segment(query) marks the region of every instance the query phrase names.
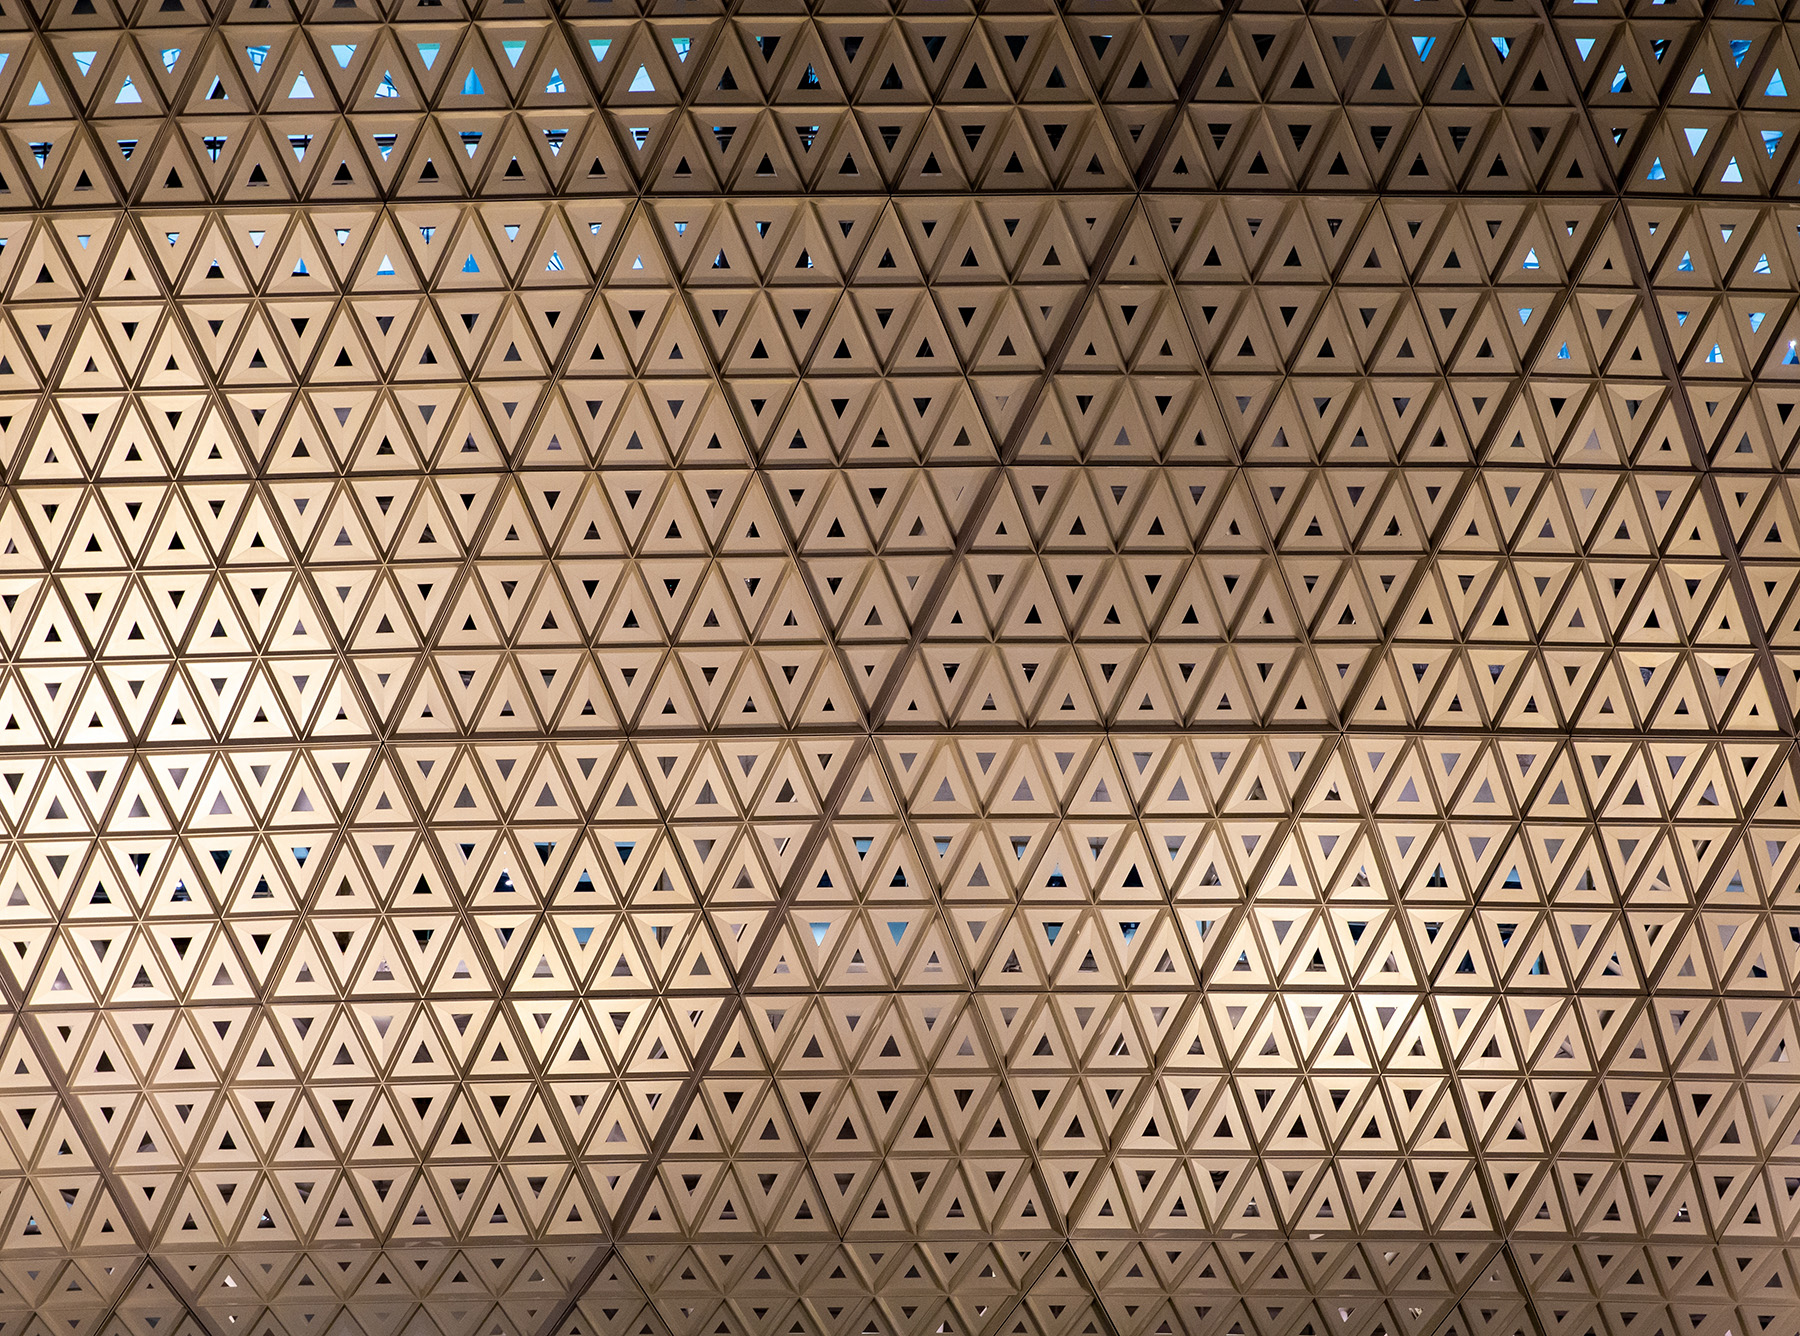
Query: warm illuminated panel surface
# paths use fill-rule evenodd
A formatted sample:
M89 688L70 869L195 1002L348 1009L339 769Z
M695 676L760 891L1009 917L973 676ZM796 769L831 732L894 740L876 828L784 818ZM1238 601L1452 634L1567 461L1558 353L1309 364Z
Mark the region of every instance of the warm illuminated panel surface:
M220 0L4 0L0 35L0 1333L121 1336L1794 1336L1800 1183L1800 793L1791 752L1800 660L1800 538L1786 466L1800 431L1800 46L1774 3L1329 3L645 4L622 0Z

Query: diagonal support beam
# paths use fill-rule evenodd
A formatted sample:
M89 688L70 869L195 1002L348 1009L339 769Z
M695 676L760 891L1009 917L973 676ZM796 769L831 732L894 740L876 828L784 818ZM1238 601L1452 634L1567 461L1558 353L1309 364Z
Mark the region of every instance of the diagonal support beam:
M840 813L866 758L874 751L874 729L890 707L961 562L967 557L1005 478L1005 471L1021 449L1037 404L1047 391L1084 316L1122 244L1141 195L1155 179L1206 68L1223 37L1240 0L1226 0L1220 16L1185 77L1175 105L1141 164L1134 194L1098 252L1082 298L1073 304L1053 342L1042 373L1033 381L981 489L957 535L953 550L913 619L908 643L893 663L883 684L873 696L864 726L799 851L777 899L737 973L737 982L695 1054L694 1062L652 1144L647 1161L621 1199L614 1216L620 1228L636 1216L686 1113L742 1008L746 983L759 974L779 936L781 925L802 890L803 880ZM553 1336L569 1320L580 1297L605 1265L605 1254L597 1257L571 1287L569 1299L539 1329L539 1336ZM788 553L800 565L797 552Z

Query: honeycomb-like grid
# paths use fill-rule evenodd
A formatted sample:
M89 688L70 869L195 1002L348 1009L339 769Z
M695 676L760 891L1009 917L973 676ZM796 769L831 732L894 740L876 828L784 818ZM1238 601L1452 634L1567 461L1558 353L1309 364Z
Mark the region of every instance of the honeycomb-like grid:
M1738 0L0 0L0 1336L1800 1336L1800 461L1800 5Z

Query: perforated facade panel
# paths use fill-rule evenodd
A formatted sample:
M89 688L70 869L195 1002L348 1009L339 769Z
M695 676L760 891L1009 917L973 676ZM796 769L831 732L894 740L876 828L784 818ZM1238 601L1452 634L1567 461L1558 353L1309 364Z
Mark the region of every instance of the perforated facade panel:
M1800 1331L1800 777L1800 519L1788 467L1800 430L1800 35L1767 0L1075 0L695 0L3 0L0 50L0 1333L67 1336L1796 1336Z

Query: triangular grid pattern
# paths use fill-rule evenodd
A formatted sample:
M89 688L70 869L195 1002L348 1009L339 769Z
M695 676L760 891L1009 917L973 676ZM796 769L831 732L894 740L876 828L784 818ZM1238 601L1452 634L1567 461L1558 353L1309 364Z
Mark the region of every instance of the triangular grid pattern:
M1799 1336L1800 771L1800 503L1787 474L1800 429L1800 35L1764 0L1084 0L1072 4L569 0L22 0L0 12L0 1333L224 1336Z

